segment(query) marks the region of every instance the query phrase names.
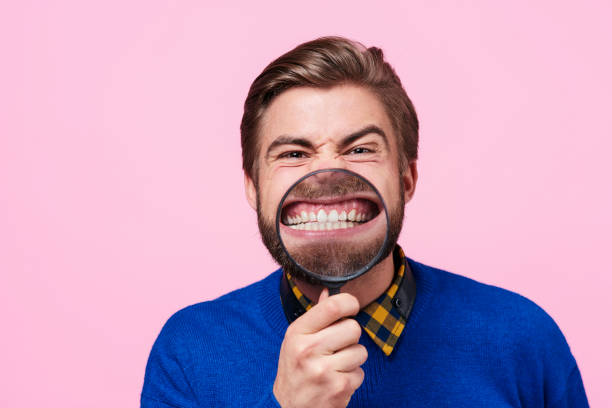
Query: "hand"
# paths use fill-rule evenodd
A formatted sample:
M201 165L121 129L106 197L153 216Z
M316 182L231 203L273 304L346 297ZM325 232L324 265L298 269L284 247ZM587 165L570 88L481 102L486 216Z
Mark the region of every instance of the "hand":
M357 315L359 308L359 303L355 297L345 292L330 297L327 289L323 289L317 304L293 322L287 330L281 347L277 374L272 391L280 405L284 408L315 407L346 407L353 393L363 383L364 373L360 366L367 360L367 349L358 343L361 333L361 327L355 320L345 317Z

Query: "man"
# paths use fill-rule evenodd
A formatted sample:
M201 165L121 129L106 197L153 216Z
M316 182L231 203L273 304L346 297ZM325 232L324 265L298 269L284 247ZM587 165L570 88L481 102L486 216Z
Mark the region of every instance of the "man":
M254 81L247 96L241 130L246 193L250 205L256 210L262 239L282 268L261 281L217 299L187 307L171 317L162 330L149 357L141 399L142 407L184 407L230 406L253 407L381 407L385 406L436 407L588 407L579 369L559 328L542 309L519 295L418 263L406 257L396 242L402 224L404 205L413 196L418 176L417 167L418 123L416 113L400 82L379 48L369 48L339 37L325 37L301 45L271 63ZM296 268L280 246L274 221L277 207L288 188L302 176L321 169L347 169L367 178L378 190L388 208L390 244L384 250L384 256L371 270L344 285L338 295L330 296L322 282ZM368 225L356 212L340 215L332 207L317 214L283 218L283 224L310 224L325 231L328 217L346 219L335 227L348 229L348 223ZM316 195L317 186L307 189Z

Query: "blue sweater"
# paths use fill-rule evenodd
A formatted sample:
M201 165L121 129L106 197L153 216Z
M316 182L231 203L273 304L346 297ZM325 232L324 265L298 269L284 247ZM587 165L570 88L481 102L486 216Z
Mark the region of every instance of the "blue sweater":
M392 354L387 358L364 332L359 342L367 347L370 356L364 365L365 379L350 401L349 407L588 407L587 400L578 367L561 332L551 317L535 304L519 295L407 259L418 287L416 299L405 329ZM280 271L276 271L263 280L214 300L193 305L179 311L167 321L153 346L147 365L141 399L141 408L239 407L279 407L272 393L281 341L288 326L279 297Z

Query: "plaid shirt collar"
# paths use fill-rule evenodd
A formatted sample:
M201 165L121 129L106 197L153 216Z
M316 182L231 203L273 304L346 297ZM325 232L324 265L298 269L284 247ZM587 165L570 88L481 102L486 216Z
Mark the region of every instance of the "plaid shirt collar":
M395 276L389 288L378 298L362 309L355 318L369 336L381 349L388 356L393 351L397 341L402 333L413 305L416 292L416 286L402 249L397 244L393 254L395 270ZM294 279L289 273L284 273L280 287L281 300L286 317L290 323L311 308L314 304L299 289L295 283Z

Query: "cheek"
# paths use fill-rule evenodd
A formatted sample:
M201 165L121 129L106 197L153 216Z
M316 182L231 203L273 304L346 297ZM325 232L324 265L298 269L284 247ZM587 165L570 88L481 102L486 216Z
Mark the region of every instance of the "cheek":
M267 217L271 218L275 217L278 206L283 196L293 183L299 179L299 176L295 177L282 177L282 174L275 174L274 177L270 177L266 178L260 189L260 205L263 212Z
M289 166L285 167L272 168L265 183L269 185L269 192L278 196L278 202L282 198L283 194L295 183L303 176L305 176L308 172L306 169L298 167L292 167Z
M385 200L393 194L397 194L397 188L399 184L399 172L391 167L383 166L379 163L357 163L347 167L348 169L360 175L370 181L385 199Z
M400 199L400 194L403 194L403 192L400 188L400 178L399 173L388 172L390 173L379 173L377 178L370 179L373 185L377 188L383 199L388 209L393 208ZM381 174L387 175L381 178Z

